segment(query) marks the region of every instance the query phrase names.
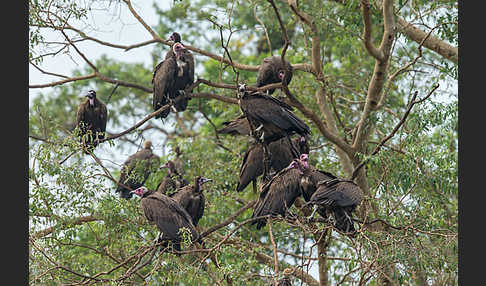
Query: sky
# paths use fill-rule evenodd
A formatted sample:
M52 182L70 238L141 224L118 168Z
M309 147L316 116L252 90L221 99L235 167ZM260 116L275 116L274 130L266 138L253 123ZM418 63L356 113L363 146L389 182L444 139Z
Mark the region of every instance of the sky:
M107 17L106 11L99 10L91 11L89 16L88 23L94 27L98 27L99 30L86 31L88 35L110 43L115 43L128 45L143 42L151 39L151 35L133 16L128 10L124 4L113 2L110 6L110 17ZM78 48L86 55L88 59L94 61L99 58L104 54L108 54L110 58L120 60L131 63L142 62L149 66L152 62L151 53L154 47L154 44L131 50L126 52L120 49L113 48L94 43L90 41L77 43ZM53 57L47 57L41 65L41 68L49 72L71 76L73 69L84 67L86 64L82 58L73 51L69 54L60 54ZM158 18L153 7L153 1L141 0L131 0L135 9L148 25L155 27L158 22ZM53 82L61 79L61 78L43 74L30 64L29 67L29 85L34 84L43 84ZM52 88L29 88L29 103L37 95L41 92L48 93L52 91ZM46 31L45 35L49 40L58 41L64 41L61 33L50 33ZM158 1L158 5L162 8L167 9L172 5L172 0ZM315 277L318 277L316 263L314 263L310 270L310 274ZM114 160L121 163L126 159L121 157ZM452 82L452 88L457 89L457 84ZM161 35L163 38L167 35Z

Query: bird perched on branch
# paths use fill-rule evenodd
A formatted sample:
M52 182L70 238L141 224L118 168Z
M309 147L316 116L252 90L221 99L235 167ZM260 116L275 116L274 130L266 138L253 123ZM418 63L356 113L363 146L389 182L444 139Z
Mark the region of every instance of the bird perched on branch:
M117 184L116 193L120 192L120 197L127 199L132 198L132 191L142 186L148 178L151 173L157 169L160 163L159 157L152 152L152 144L150 140L144 142L144 148L131 155L123 164Z
M202 185L213 180L200 176L196 176L194 179L194 184L185 186L179 189L174 193L169 196L177 201L188 213L191 216L193 224L196 226L204 214L205 202Z
M291 65L288 61L285 61L285 67L280 56L271 56L273 57L268 57L263 60L259 67L256 86L261 87L269 84L282 82L285 78L286 85L290 84L292 77L293 73L293 69ZM268 89L266 94L273 94L276 89Z
M352 217L352 212L359 206L363 199L363 192L357 184L350 180L339 178L333 174L317 170L311 168L307 161L307 154L303 154L301 160L304 170L304 178L308 175L308 186L306 191L306 183L302 183L304 192L307 192L307 196L311 195L307 204L314 205L314 210L310 217L317 211L323 218L327 219L339 230L352 236L357 232L354 227L354 223ZM315 189L314 193L311 189Z
M163 242L162 246L167 247L171 242L175 250L180 251L183 239L181 233L181 229L185 229L191 234L191 241L200 241L200 235L199 233L193 224L191 218L184 208L176 201L172 198L157 192L150 191L145 187L140 187L131 192L141 197L140 206L149 224L155 224L158 228L160 232L155 241L158 243Z
M186 110L189 98L184 98L185 94L185 89L194 83L194 58L190 51L186 49L180 41L180 35L176 33L173 33L171 37L175 40L170 50L167 54L165 59L156 66L153 75L152 82L154 91L153 96L153 105L154 111L156 111L163 106L169 104L171 105L172 111L177 112ZM168 108L156 116L156 118L166 118L170 112L169 108ZM187 90L191 93L192 93L192 90ZM177 38L179 42L175 42Z
M179 173L173 161L170 160L160 167L160 169L168 168L167 174L159 184L157 187L157 192L167 195L174 193L178 189L188 185L188 182Z
M276 173L288 166L292 161L293 159L297 159L300 157L293 155L292 148L296 149L299 155L303 152L307 151L309 146L305 137L298 136L291 141L294 146L289 145L287 138L282 138L276 141L272 142L268 145L270 158L270 172ZM255 192L256 190L256 179L263 174L263 149L261 144L252 144L246 151L240 168L239 181L237 187L237 191L242 191L252 181Z
M96 97L97 95L94 90L89 90L87 94L86 93L87 100L79 105L76 114L76 125L79 131L76 135L77 135L85 148L84 152L87 154L95 148L98 144L98 140L105 138L105 134L107 122L107 109L105 104Z
M257 202L254 208L252 218L268 215L280 215L284 217L288 214L288 211L295 201L297 197L301 194L300 179L303 173L301 163L297 159L292 161L290 165L272 177L272 179L263 185ZM257 224L257 229L263 228L266 224L266 219L259 219L252 222L252 225Z

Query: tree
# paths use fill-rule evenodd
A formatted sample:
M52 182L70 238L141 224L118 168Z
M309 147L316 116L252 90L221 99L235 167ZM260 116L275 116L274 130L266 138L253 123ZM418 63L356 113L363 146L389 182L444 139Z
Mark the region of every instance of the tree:
M168 10L153 4L160 21L153 28L145 21L132 1L86 1L30 0L29 5L30 42L29 63L43 72L59 78L51 82L30 84L29 89L53 88L47 94L41 93L31 101L29 115L29 280L34 285L120 285L129 284L162 285L180 282L184 285L265 285L280 278L285 268L296 285L458 285L457 258L457 64L458 58L457 1L395 1L391 0L279 1L174 1ZM250 225L252 208L257 196L249 187L239 194L235 191L239 167L249 139L218 135L214 130L240 113L236 98L237 83L244 82L254 85L259 62L272 54L279 55L293 64L294 75L289 86L281 85L277 92L312 129L310 158L312 165L342 177L353 177L365 194L365 199L356 212L358 235L353 239L341 234L324 222L310 222L304 219L310 212L300 198L292 208L299 219L273 218L260 232ZM162 162L175 158L175 146L181 148L186 180L201 174L215 181L208 186L205 214L198 224L205 241L203 249L187 241L181 256L156 251L152 243L159 231L146 223L135 199L129 201L118 198L114 192L119 168L128 154L140 147L149 138ZM179 31L185 46L196 56L197 78L186 112L169 115L168 120L155 119L151 104L153 69L163 58L170 44L166 39L174 31ZM107 104L109 114L107 136L92 154L84 155L78 141L72 136L79 92L88 88L96 89L99 98ZM111 43L90 34L93 29L82 24L90 18L90 11L114 11L125 11L147 30L147 41L127 44ZM97 59L87 57L80 44L110 47L114 50L131 50L152 45L152 66L115 60L109 54ZM86 64L69 75L54 74L42 67L44 61L61 53L80 57ZM154 190L167 171L159 170L151 175L144 185ZM47 39L47 32L60 36L61 42ZM209 257L217 258L219 267Z

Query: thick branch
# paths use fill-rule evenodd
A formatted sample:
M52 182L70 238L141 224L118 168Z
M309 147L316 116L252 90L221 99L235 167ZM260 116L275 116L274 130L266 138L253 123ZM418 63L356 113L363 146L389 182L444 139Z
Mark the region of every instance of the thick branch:
M438 38L430 34L423 44L423 46L439 54L445 58L457 64L458 62L458 48L453 46ZM419 43L427 36L426 32L414 26L410 23L406 22L403 18L397 16L398 29L403 33L415 42Z

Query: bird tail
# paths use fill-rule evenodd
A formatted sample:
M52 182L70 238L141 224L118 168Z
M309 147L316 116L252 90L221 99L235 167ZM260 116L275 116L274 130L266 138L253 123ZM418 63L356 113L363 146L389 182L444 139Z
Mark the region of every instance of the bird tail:
M345 233L353 234L356 232L353 221L351 219L351 213L349 213L343 208L338 208L333 212L334 218L335 216L336 223L335 227L339 230Z

